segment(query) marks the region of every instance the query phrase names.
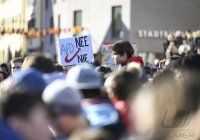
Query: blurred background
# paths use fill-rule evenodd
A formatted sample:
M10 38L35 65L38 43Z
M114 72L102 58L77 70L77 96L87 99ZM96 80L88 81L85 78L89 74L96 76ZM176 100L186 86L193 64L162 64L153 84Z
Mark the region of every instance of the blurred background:
M90 34L92 37L93 51L96 55L100 50L101 46L106 42L113 43L119 40L127 40L136 45L139 53L146 62L153 62L154 58L164 59L164 43L169 33L179 30L184 37L187 31L195 31L200 29L200 21L199 17L200 9L200 0L0 0L0 63L7 62L11 59L20 56L24 56L34 52L43 52L51 54L52 59L56 60L56 52L58 45L58 39L79 35Z

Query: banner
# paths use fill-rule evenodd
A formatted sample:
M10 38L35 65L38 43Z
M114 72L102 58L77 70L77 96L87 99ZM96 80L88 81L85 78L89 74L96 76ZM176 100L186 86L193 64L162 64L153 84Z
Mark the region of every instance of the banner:
M101 57L102 65L108 66L109 67L113 70L119 69L118 68L119 66L117 65L115 61L112 57L113 57L112 52L112 44L107 42L105 44L104 42L102 46L101 47Z
M101 62L102 60L102 64L111 64L112 62L112 44L108 43L104 43L101 47L101 51L102 55L101 60L102 58Z
M92 49L91 36L89 35L85 36L76 36L71 38L59 39L59 43L58 58L59 59L58 62L63 66L67 66L79 64L83 63L94 62L94 58Z

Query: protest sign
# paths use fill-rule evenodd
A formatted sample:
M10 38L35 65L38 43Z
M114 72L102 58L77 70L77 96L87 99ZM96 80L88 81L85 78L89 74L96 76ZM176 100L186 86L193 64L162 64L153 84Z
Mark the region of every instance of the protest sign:
M118 66L115 61L112 57L113 57L112 52L112 44L107 42L105 44L104 42L102 46L101 47L101 57L102 65L105 65L109 67L113 70L117 69L118 67Z
M101 47L101 54L102 52L101 56L102 54L101 60L102 58L102 64L111 64L112 62L112 44L108 43L104 43Z
M59 39L59 43L58 58L58 62L63 66L67 66L79 64L83 63L92 62L94 61L94 58L92 49L91 36L89 35L85 36L77 36L70 38Z
M112 44L108 42L105 42L101 47L101 58L102 64L108 66L113 70L117 69L119 67L116 63L116 60L113 59L112 48ZM134 43L131 44L134 50L134 56L138 56L138 52L137 45Z

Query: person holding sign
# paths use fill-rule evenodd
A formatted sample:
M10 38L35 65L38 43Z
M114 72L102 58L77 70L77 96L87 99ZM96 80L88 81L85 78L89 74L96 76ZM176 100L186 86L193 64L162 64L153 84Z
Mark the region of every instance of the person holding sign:
M124 66L131 62L135 62L139 63L143 68L144 64L144 63L141 57L139 56L134 56L134 50L131 45L128 41L119 41L115 43L112 48L113 56L113 57L117 64L119 64L123 66Z

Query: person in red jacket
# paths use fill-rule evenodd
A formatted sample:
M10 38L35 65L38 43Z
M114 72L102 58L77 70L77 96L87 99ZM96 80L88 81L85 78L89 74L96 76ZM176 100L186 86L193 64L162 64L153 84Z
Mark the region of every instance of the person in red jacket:
M116 63L121 65L124 66L131 62L135 62L139 63L143 68L144 64L144 61L143 63L142 57L138 56L134 56L134 50L131 44L129 43L131 42L125 41L119 41L115 43L112 48L113 54L113 58L115 59Z

